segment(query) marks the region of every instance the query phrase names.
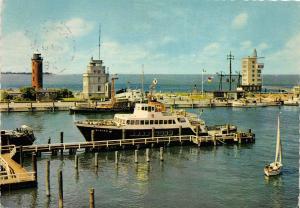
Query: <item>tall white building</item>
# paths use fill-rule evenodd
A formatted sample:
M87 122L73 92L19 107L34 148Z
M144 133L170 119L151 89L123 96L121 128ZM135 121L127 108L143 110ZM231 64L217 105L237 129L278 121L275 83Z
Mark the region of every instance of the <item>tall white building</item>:
M261 91L262 87L262 69L264 68L264 64L262 63L258 63L257 51L254 48L253 55L242 59L242 85L241 87L246 91Z
M94 60L93 57L92 57L87 67L87 71L83 75L83 93L82 91L83 98L88 99L93 97L96 98L110 98L110 90L109 75L107 71L106 73L106 68L103 64L103 60Z

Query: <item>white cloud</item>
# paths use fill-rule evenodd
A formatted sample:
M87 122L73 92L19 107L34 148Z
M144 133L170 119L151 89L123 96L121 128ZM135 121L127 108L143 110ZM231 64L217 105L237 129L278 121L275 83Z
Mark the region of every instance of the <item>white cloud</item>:
M271 54L267 55L265 60L266 62L265 67L266 73L276 73L289 74L287 73L294 74L300 74L300 58L299 60L300 54L300 33L298 33L298 34L290 38L286 43L283 48L279 49L278 51Z
M232 22L232 27L236 29L240 29L244 27L247 23L248 19L248 14L244 12L236 16Z
M243 52L243 50L247 50L251 48L252 48L252 42L249 40L245 41L244 41L240 43L240 48Z
M76 56L76 45L75 38L88 34L93 28L94 25L80 18L73 18L68 20L54 22L50 21L45 23L37 34L30 31L17 31L6 35L2 37L1 42L2 45L1 50L2 57L5 57L1 63L2 65L3 71L31 71L31 57L34 52L40 52L44 58L44 65L45 71L48 71L58 73L65 71L72 73L71 71L81 66L77 64L81 61Z
M220 44L216 42L212 43L208 45L205 47L204 48L202 52L204 55L208 55L208 56L216 54L219 50L220 48Z

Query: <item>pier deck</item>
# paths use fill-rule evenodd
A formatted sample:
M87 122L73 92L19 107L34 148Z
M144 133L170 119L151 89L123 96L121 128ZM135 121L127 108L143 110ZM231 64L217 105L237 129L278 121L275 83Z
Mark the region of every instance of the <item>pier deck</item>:
M0 173L0 183L1 191L14 189L20 187L35 186L36 183L35 172L29 172L22 167L22 166L12 159L12 158L16 152L16 147L12 147L14 148L10 148L9 147L10 151L9 153L1 154L0 157L1 172Z
M201 144L206 145L204 144L220 145L228 143L252 143L255 139L254 134L250 133L240 133L232 133L220 135L216 134L217 135L202 136L188 135L176 136L160 137L138 138L133 139L113 140L98 141L82 142L58 143L48 144L39 144L26 146L22 146L22 152L24 153L29 152L27 153L36 152L38 156L40 152L53 152L57 154L57 151L69 150L71 154L71 150L75 151L81 149L89 150L94 151L106 149L121 149L133 147L138 146L136 145L142 146L154 144L167 144L165 145L186 143L199 145ZM9 146L5 146L1 148L4 152ZM19 151L21 147L16 147L17 151Z

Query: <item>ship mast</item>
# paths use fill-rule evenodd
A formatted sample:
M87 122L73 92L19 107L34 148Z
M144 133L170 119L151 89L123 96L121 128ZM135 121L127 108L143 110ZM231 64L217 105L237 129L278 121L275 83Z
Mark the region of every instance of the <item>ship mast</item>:
M101 41L101 24L99 24L99 34L98 45L99 55L98 53L99 57L99 60L102 60L100 59L100 55Z

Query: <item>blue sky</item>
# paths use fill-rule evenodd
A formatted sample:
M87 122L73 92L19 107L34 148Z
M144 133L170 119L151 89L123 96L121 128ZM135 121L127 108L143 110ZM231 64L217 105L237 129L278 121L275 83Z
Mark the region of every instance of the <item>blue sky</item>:
M258 49L258 55L266 58L260 60L265 63L264 74L299 74L300 70L300 2L261 2L185 1L166 0L162 1L138 1L122 0L116 1L46 0L8 0L2 6L2 42L2 71L30 71L30 60L32 53L38 51L44 56L45 70L56 73L72 74L84 72L91 56L98 57L97 47L99 22L102 30L101 43L101 58L112 73L141 73L141 64L144 64L145 73L165 73L194 74L201 73L202 67L209 73L215 73L221 71L228 72L228 63L225 57L231 50L235 57L233 66L235 71L239 71L241 67L241 58L252 54L254 48Z

